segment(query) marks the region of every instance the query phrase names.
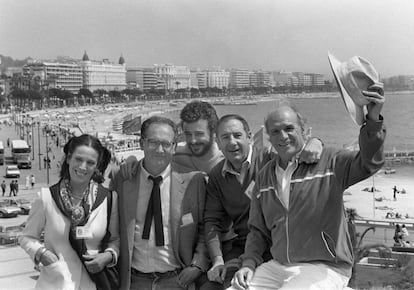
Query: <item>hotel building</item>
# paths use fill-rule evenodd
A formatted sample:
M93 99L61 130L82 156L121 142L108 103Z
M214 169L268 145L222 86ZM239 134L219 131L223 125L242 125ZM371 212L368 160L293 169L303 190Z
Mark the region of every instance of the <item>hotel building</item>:
M191 87L191 76L190 69L186 66L177 66L170 64L155 64L154 66L156 75L163 80L165 84L165 88L168 90L173 90L182 88L186 89Z
M124 59L122 55L119 59L118 64L112 63L107 59L100 61L90 61L85 50L80 66L82 70L83 78L83 88L90 90L92 92L99 89L102 89L107 91L114 90L120 91L126 88L126 67Z

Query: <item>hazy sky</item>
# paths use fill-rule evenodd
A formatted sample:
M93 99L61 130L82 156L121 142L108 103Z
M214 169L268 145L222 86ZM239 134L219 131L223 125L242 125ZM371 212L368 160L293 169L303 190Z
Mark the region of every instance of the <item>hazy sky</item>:
M402 74L414 74L414 1L410 0L222 0L25 0L0 0L0 54L19 59L27 57L52 59L59 55L81 58L85 49L91 59L99 60L106 58L116 62L122 52L128 66L167 63L197 67L220 66L224 68L236 67L254 69L298 71L331 74L326 53L330 51L343 61L354 55L360 55L369 59L383 76Z

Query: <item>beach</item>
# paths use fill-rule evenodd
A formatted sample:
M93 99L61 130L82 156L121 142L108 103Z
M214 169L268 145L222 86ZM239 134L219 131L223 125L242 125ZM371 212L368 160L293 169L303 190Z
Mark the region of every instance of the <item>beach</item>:
M385 174L384 168L372 177L358 183L352 186L345 191L344 198L345 206L349 208L355 208L360 216L364 219L401 223L414 223L414 180L412 176L414 176L414 165L402 165L394 167L396 172L393 174ZM403 217L402 219L386 218L387 212L400 213ZM400 192L403 188L406 193L397 193L395 201L393 197L393 188L395 185ZM370 189L374 186L377 191L373 192L365 190ZM407 213L411 217L405 218Z

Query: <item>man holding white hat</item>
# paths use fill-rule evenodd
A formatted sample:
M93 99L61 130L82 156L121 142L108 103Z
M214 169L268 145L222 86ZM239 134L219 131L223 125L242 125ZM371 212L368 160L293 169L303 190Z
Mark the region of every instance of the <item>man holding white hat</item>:
M386 133L380 113L385 100L382 87L377 74L370 63L358 57L344 63L340 63L330 56L331 64L343 98L349 112L356 122L361 125L359 140L360 151L353 151L324 147L319 162L314 164L306 164L298 161L298 155L302 150L304 142L304 122L302 116L293 108L287 105L281 106L269 114L264 122L271 144L279 154L263 167L257 177L252 196L248 223L249 229L244 253L241 257L242 267L235 275L232 281L232 289L342 289L347 286L354 262L352 244L348 230L343 201L343 193L348 187L369 177L381 168L384 163L383 143ZM273 259L263 263L262 253L269 248ZM366 121L363 113L363 105L367 108Z

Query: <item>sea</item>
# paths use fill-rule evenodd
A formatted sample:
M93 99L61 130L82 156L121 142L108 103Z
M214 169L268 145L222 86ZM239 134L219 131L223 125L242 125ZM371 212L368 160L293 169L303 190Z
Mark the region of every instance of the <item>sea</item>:
M339 96L335 97L289 98L289 102L295 106L306 120L308 128L311 128L312 136L320 138L328 146L339 147L343 147L357 142L360 127L356 125L348 114L342 100ZM387 134L385 142L385 151L397 150L406 151L414 151L414 92L397 94L393 93L386 94L386 101L383 108L382 113L387 130ZM267 101L263 102L259 102L255 105L221 105L215 106L219 116L231 113L236 113L246 118L250 126L251 131L255 132L263 126L266 115L276 107L278 101Z

